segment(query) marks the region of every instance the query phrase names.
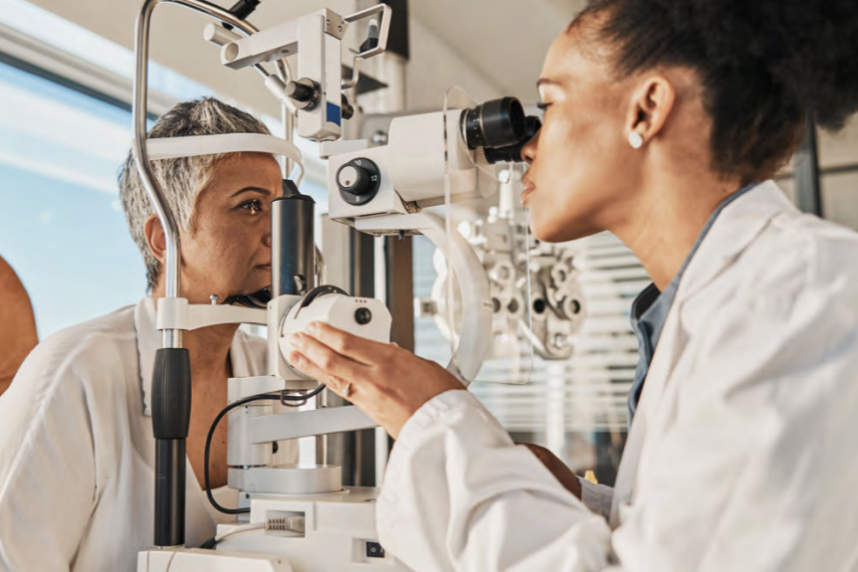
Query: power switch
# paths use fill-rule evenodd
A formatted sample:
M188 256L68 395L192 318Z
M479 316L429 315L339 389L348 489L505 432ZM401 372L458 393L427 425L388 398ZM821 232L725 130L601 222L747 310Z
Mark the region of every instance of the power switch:
M380 543L372 541L366 541L366 558L385 558L385 552L383 548Z

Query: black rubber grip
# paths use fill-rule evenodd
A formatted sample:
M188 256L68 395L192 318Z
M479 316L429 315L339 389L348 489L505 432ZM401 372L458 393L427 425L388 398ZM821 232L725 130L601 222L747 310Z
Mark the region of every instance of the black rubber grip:
M152 383L152 401L151 406L154 437L158 439L185 439L188 435L191 407L191 375L188 349L183 348L163 348L156 351Z

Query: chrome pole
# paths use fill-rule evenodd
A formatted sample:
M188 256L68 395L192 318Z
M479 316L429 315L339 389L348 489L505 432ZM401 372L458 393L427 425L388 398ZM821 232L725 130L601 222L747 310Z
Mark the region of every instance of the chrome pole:
M146 0L136 21L135 36L135 69L132 100L133 132L132 152L139 175L164 231L166 240L165 287L165 297L176 298L181 295L180 260L180 243L177 223L173 213L169 210L162 191L154 180L150 165L146 146L148 97L148 71L150 24L154 9L163 2L180 5L232 26L249 36L257 32L257 28L237 18L225 9L204 0ZM162 343L165 348L182 348L181 330L164 330ZM256 69L265 76L269 75L261 65L256 65Z
M191 375L189 352L182 348L182 332L178 329L168 329L163 332L162 348L156 352L152 383L152 420L155 443L155 470L154 545L161 547L183 546L185 541L186 440L189 428L191 405ZM164 231L166 240L165 295L169 298L178 298L181 294L180 265L180 240L175 217L164 198L163 192L156 183L149 162L147 147L148 69L150 24L153 11L162 1L181 5L231 25L250 36L258 30L235 17L226 10L202 0L146 0L136 21L135 36L135 68L132 103L133 131L132 153L142 182ZM264 77L269 75L260 64L256 68Z

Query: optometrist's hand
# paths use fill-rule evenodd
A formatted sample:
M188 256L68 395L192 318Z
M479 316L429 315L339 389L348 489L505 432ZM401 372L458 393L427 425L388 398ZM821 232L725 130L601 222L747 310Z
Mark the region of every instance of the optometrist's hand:
M437 395L453 389L464 389L463 384L439 364L419 357L395 345L376 342L352 335L323 323L316 322L307 327L307 334L294 334L289 341L294 349L285 357L290 364L323 383L337 394L349 400L385 429L392 437L397 438L405 422L424 404Z

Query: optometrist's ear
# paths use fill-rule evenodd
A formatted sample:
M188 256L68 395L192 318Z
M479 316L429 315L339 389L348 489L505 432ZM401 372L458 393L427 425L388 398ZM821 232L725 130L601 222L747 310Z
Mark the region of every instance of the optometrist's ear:
M655 138L663 129L674 108L676 97L676 88L664 75L652 75L646 77L633 92L629 104L626 128L628 134L637 133L642 137L642 146Z
M150 215L144 225L144 232L147 242L150 251L157 260L163 264L166 258L166 241L165 234L161 225L160 221L156 215Z

